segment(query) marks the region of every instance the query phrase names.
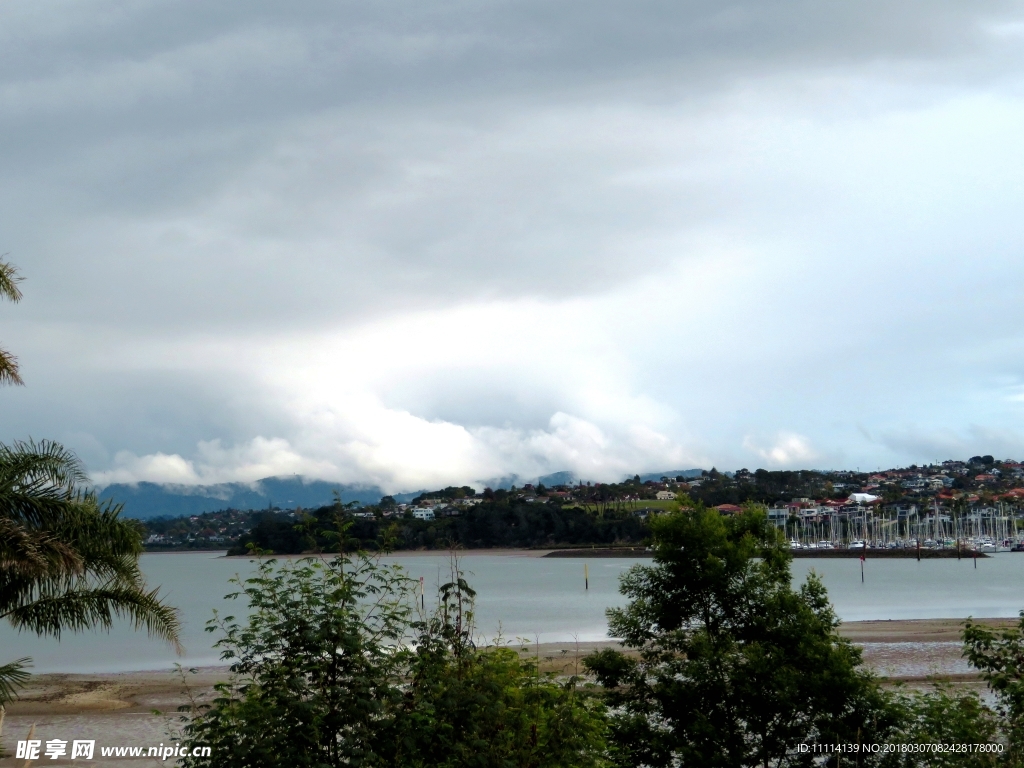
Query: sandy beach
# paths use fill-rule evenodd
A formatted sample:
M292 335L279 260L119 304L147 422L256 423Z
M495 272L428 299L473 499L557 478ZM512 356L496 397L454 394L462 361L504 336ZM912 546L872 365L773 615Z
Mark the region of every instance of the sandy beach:
M840 626L840 634L856 643L927 643L950 642L959 643L964 621L963 619L916 619L914 620L886 620L847 622ZM975 623L998 629L1011 627L1017 624L1017 619L1002 618L974 619Z
M33 716L110 713L131 714L148 713L155 709L170 713L186 701L181 676L173 671L141 671L109 674L48 674L34 676L20 698L8 707L8 719ZM958 658L963 619L926 619L847 622L840 626L840 634L866 649L867 662L873 666L871 649L875 646L904 648L906 653L925 657L921 661L928 662L929 651L950 647ZM544 667L553 670L568 669L578 658L603 648L618 647L616 641L541 643L514 647L540 658ZM213 684L226 677L226 667L201 668L187 678L195 696L206 698L211 694ZM979 623L995 628L1012 627L1016 619L977 619Z
M173 743L175 729L180 725L177 708L188 703L190 695L196 702L208 701L213 695L213 684L228 677L225 667L210 667L187 676L188 692L179 673L171 671L150 671L109 674L51 674L34 676L18 701L9 706L3 729L7 745L11 746L35 725L36 738L96 739L98 746L150 746ZM982 690L984 685L961 657L960 638L962 619L927 619L849 622L840 626L840 633L863 649L865 663L878 675L911 688L925 688L938 680ZM580 661L584 656L602 648L619 646L613 641L596 642L543 643L513 648L538 659L543 670L566 675L581 671ZM981 623L996 628L1013 626L1015 619L979 619ZM135 758L130 764L140 766L167 764L151 758ZM98 754L94 765L120 765L126 758L102 760ZM24 762L9 758L0 760L0 766L20 765ZM45 761L49 765L75 764L61 759Z
M175 732L181 724L177 708L193 698L198 702L206 701L213 696L213 684L226 678L226 668L199 669L196 674L187 676L191 692L187 692L181 676L175 671L138 672L89 675L52 674L33 676L18 700L9 705L3 724L3 741L10 756L0 760L0 766L23 766L26 761L14 759L16 740L25 739L33 728L36 740L59 739L70 742L76 739L96 740L96 752L89 765L108 766L127 764L144 767L175 764L152 758L102 758L100 747L151 747L174 743ZM45 759L46 765L77 765L83 760Z

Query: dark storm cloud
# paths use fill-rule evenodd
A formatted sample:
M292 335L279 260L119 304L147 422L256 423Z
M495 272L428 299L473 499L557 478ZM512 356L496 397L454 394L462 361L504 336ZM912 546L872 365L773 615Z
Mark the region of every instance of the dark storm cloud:
M1010 2L692 2L538 3L7 3L0 7L0 244L28 278L22 305L3 308L3 344L21 355L30 389L0 400L7 436L60 436L115 479L225 480L282 470L379 481L393 487L585 467L597 475L698 462L794 464L911 455L933 446L1011 445L1023 428L1017 388L1024 380L1007 351L1019 347L1020 228L1022 8Z
M573 146L573 133L625 105L677 105L726 91L738 81L891 62L925 64L973 57L995 45L990 28L1018 9L1013 3L575 3L151 3L5 4L0 51L0 190L6 246L36 279L46 274L47 313L104 321L80 295L109 290L138 322L297 322L321 317L475 295L551 294L599 288L667 264L653 249L623 247L620 233L635 229L655 239L680 224L677 210L662 212L655 192L609 188L609 179L644 158L642 150L605 136ZM695 184L690 225L707 216L708 192ZM316 296L333 282L336 298Z

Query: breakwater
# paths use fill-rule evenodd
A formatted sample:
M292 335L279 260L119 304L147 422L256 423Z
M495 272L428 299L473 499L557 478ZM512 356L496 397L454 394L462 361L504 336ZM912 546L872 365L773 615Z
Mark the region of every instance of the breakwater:
M859 558L863 555L865 559L892 559L896 558L913 559L952 559L989 558L988 554L964 549L959 552L954 549L924 549L919 550L912 548L888 549L869 549L810 549L790 550L794 558Z
M860 558L862 554L867 559L931 559L988 558L988 554L979 552L975 555L974 551L963 550L959 553L954 549L888 549L826 549L810 549L790 550L793 558ZM639 548L579 548L556 550L543 555L548 558L585 558L652 557L654 552Z

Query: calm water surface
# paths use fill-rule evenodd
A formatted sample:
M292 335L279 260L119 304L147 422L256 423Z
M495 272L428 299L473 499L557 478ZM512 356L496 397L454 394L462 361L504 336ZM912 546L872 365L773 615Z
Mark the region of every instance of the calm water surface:
M247 560L227 559L212 553L146 554L141 561L151 585L161 585L168 601L182 610L186 656L178 660L163 643L119 625L110 633L67 635L59 642L16 633L6 624L0 625L0 663L23 656L33 656L36 672L96 672L169 668L176 660L189 665L210 665L220 663L212 646L215 636L202 631L214 608L240 614L240 604L222 599L231 590L228 579L235 574L247 575L254 568ZM986 617L1013 617L1024 607L1024 554L1009 553L978 561L976 570L971 561L867 560L865 584L860 581L860 562L855 559L794 560L794 583L801 583L812 568L821 576L837 611L843 620ZM554 642L600 640L608 635L604 609L625 603L617 591L619 577L636 559L565 559L467 554L461 561L477 594L477 622L479 633L491 637L500 630L504 637ZM396 557L414 580L423 575L429 588L448 570L447 556ZM584 590L583 562L589 565L590 590Z

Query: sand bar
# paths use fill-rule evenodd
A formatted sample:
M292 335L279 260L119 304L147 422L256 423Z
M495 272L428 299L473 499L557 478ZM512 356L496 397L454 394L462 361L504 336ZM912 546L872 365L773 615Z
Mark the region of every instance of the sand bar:
M113 713L129 714L149 712L155 709L170 713L186 700L180 675L170 671L148 671L110 674L51 674L34 676L20 698L8 707L8 716L25 716L49 714ZM866 644L870 662L872 647L907 644L905 648L888 649L889 657L898 657L901 653L926 658L941 651L941 655L959 657L958 645L963 625L961 618L848 622L840 625L840 634L858 644ZM525 653L538 656L547 669L560 669L575 664L578 658L603 648L619 646L614 640L598 642L574 642L529 644L522 647ZM226 668L202 668L188 678L194 694L202 698L211 695L213 683L226 678ZM978 619L979 623L995 628L1009 628L1017 622L1013 619Z
M170 732L180 726L176 709L189 703L190 697L199 702L209 701L214 696L213 685L229 677L226 667L210 667L187 677L189 692L178 673L171 671L149 671L109 674L50 674L34 676L19 700L9 705L4 730L7 743L22 737L35 725L37 738L95 738L98 745L147 745L167 742ZM890 682L904 684L910 689L929 689L938 679L985 694L984 683L962 658L960 642L963 619L928 619L850 622L842 624L839 632L862 648L866 666ZM603 648L620 646L613 640L598 642L539 643L512 647L538 660L543 671L564 674L582 672L581 658ZM979 619L980 623L996 628L1013 626L1015 619ZM155 760L131 760L134 766L169 765ZM126 764L124 760L94 761L99 768ZM17 765L12 758L0 761L0 768ZM53 765L77 764L58 760Z
M917 643L960 642L964 619L917 619L915 620L884 620L847 622L842 624L839 629L841 635L856 643ZM974 619L975 623L995 629L1010 628L1018 623L1019 619L999 618Z

